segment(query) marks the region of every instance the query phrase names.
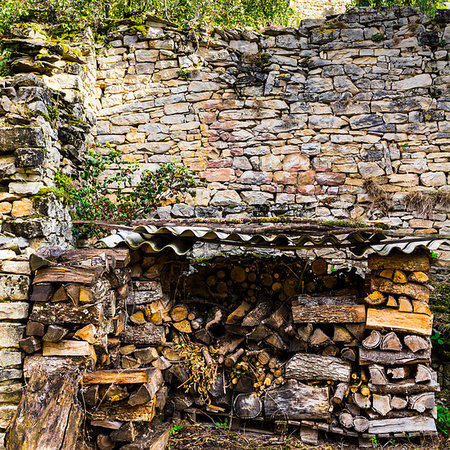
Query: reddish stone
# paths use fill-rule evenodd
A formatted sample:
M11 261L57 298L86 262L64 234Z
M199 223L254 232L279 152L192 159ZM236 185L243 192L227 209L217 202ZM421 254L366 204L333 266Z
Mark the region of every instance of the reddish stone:
M337 186L340 185L344 184L346 178L344 174L339 173L325 172L319 172L317 173L316 174L316 180L319 185Z
M315 178L315 174L316 174L314 170L309 170L307 171L298 173L298 185L310 185L314 183Z
M209 160L207 164L207 169L229 168L233 165L232 164L233 160L231 158L227 158L225 159L221 159Z
M237 148L231 148L230 151L231 155L234 156L242 156L244 152L243 149L244 148L235 147Z
M213 129L225 130L229 130L233 131L236 127L237 123L236 121L232 121L218 122L219 121L211 123L210 127Z
M302 155L299 153L295 154L290 154L285 156L283 160L283 170L285 171L296 172L310 169L310 161L308 156Z
M297 192L302 195L309 195L320 194L321 189L320 188L319 186L309 185L303 185L297 187Z
M297 184L297 173L293 172L288 172L278 171L273 173L273 182L280 184Z
M205 171L202 175L206 180L208 182L217 182L234 181L235 179L235 174L233 169L227 168L223 168L219 169L213 169Z

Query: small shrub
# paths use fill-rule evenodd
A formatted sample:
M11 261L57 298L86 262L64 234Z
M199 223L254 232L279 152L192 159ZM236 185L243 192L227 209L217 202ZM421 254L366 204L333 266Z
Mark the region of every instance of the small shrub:
M386 40L386 36L382 33L375 33L371 38L372 41L376 42L380 42L384 40Z
M437 422L436 424L439 431L440 432L446 436L449 436L450 428L450 410L449 408L445 406L437 405Z
M10 65L11 51L8 49L3 49L5 50L0 50L0 77L5 77L9 75L10 73Z
M185 68L180 68L177 72L177 74L179 77L185 79L183 80L187 80L189 79L191 74L189 69Z
M175 425L171 427L170 431L170 435L175 435L180 432L183 428L183 425L179 424L181 425Z

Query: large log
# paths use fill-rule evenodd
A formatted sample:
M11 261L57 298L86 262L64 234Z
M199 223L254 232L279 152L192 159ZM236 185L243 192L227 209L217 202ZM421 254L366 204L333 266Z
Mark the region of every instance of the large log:
M416 383L414 379L408 379L393 383L389 383L385 385L374 385L373 383L369 383L369 388L371 393L388 394L415 394L425 392L438 392L440 389L440 387L436 380L432 380L430 383L420 384Z
M397 269L411 271L428 271L430 268L430 260L428 252L424 252L412 254L396 253L391 252L388 256L383 256L375 254L369 255L368 262L368 266L370 270Z
M150 368L143 368L145 369L111 370L99 370L97 371L84 373L82 377L82 384L86 385L97 384L125 384L148 383L155 377L159 380L161 373L158 369Z
M81 430L82 420L82 410L78 403L76 396L77 386L77 371L65 371L62 366L58 373L49 373L44 366L33 372L24 390L17 412L6 433L6 450L33 449L56 449L67 450L76 449L77 436Z
M366 318L365 309L365 305L328 305L306 306L292 306L293 319L295 323L360 323L365 322Z
M54 266L52 267L46 267L38 270L32 284L53 282L70 283L92 284L102 272L97 269L80 268L61 266Z
M326 419L330 417L329 391L328 387L318 388L312 387L293 380L289 380L283 386L266 391L264 402L264 410L266 418L277 419L290 419L294 420L303 419Z
M424 363L429 363L431 359L431 352L429 349L420 351L415 353L407 350L396 352L377 350L367 349L359 347L360 365L369 364L399 365L402 364L412 364L421 362Z
M375 329L379 330L384 329L388 329L396 331L409 332L429 336L432 334L433 316L429 316L424 314L406 313L390 309L378 309L368 308L366 326L369 329Z
M298 296L297 301L298 305L307 305L311 306L316 305L357 305L357 297L355 294L339 295L328 295L320 294L322 295L304 296Z
M43 356L66 356L85 357L89 357L96 360L96 356L95 351L93 346L87 342L83 341L79 341L65 340L57 343L49 342L44 342L42 352Z
M69 303L53 303L49 304L35 303L34 305L29 319L35 321L46 324L91 324L100 325L103 319L103 312L101 304L97 304L87 307L83 306L77 307Z
M436 428L434 419L429 417L418 416L399 418L390 419L371 420L369 424L368 434L408 433L417 432L427 434L432 433L436 433Z
M262 404L260 399L254 391L250 393L244 393L238 394L234 400L233 405L233 411L238 418L245 419L252 419L258 416L261 412L262 408Z
M48 357L36 354L24 357L24 367L23 365L24 378L27 379L31 377L35 371L39 370L43 366L48 373L59 373L62 368L73 371L82 370L93 370L94 366L94 360L89 357L70 357L72 358L54 356Z
M428 287L420 284L412 283L398 284L388 279L382 278L373 277L371 280L371 286L372 290L390 294L407 295L415 299L424 301L429 302L429 291Z
M351 365L347 362L345 362L339 358L330 356L322 356L314 354L298 353L286 363L285 372L285 377L300 380L321 380L334 381L349 382L351 374Z
M157 326L150 323L146 323L146 324L138 326L128 326L125 330L121 335L121 340L123 343L145 345L159 345L165 342L165 331L163 326Z

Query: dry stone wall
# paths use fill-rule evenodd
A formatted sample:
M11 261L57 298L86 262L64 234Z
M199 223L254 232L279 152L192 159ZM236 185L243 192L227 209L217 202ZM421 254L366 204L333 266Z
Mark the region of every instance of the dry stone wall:
M331 14L340 14L345 12L346 6L350 4L350 0L319 0L312 2L307 2L299 0L291 0L291 6L295 12L295 13L300 19L311 18L323 18Z
M284 213L326 219L382 220L392 225L412 228L422 233L449 232L448 208L449 136L449 69L448 56L450 33L447 16L442 13L433 21L410 8L364 9L325 21L303 20L299 29L267 29L261 34L248 30L214 30L210 33L185 33L168 24L151 22L145 33L132 29L116 31L98 59L98 87L102 89L101 108L97 114L97 138L99 142L112 144L128 158L153 167L177 158L195 171L206 184L192 201L159 211L160 218L172 215L180 217L207 216L235 217ZM421 193L420 201L412 202L410 193ZM431 201L433 213L426 213L426 199Z

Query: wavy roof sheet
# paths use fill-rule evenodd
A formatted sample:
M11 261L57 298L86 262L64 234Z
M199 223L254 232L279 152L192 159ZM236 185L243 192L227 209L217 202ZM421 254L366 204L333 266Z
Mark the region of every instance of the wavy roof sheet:
M322 248L348 249L354 254L360 256L370 249L382 255L387 255L394 249L409 253L420 247L436 250L445 243L450 245L450 238L446 236L401 237L391 237L389 233L371 228L347 231L341 230L291 231L281 230L277 232L272 229L266 233L261 232L261 226L256 230L251 230L247 233L241 231L242 227L236 226L237 231L233 231L233 227L195 226L167 226L141 225L131 230L118 230L117 233L101 239L102 244L110 248L125 245L134 250L144 246L154 252L160 252L169 248L179 255L185 255L192 249L195 243L202 242L207 243L238 246L248 248L270 248L287 250Z

